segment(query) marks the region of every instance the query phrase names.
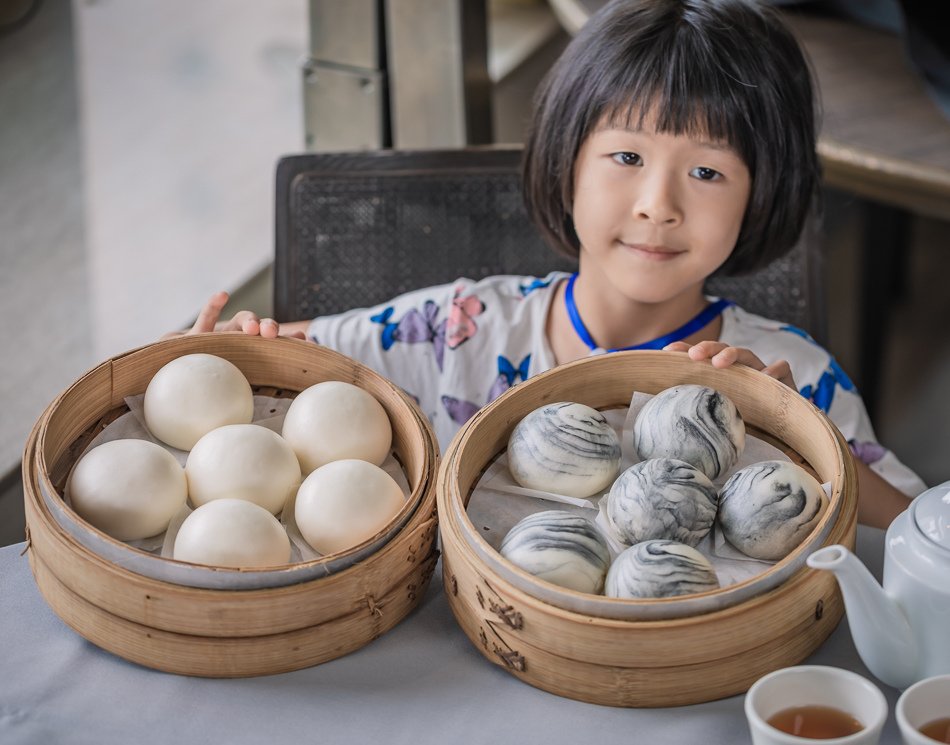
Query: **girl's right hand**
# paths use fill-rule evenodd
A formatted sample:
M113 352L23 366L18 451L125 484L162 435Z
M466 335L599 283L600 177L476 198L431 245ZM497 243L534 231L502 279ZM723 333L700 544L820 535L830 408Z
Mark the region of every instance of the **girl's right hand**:
M200 311L194 324L189 330L170 332L163 335L162 339L188 334L211 332L242 332L249 335L259 335L266 338L274 338L280 335L281 327L275 320L270 318L260 319L256 313L246 310L238 311L230 320L220 320L221 313L229 299L229 294L223 290L214 294ZM299 324L287 324L283 335L302 339L306 338Z

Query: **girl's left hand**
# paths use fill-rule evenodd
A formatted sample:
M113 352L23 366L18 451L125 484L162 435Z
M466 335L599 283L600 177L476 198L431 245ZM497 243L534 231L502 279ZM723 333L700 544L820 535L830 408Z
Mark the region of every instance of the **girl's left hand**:
M684 342L675 342L664 347L664 351L673 351L686 352L691 359L696 361L709 360L715 368L725 368L737 363L742 364L765 373L797 391L789 363L785 360L780 360L770 365L766 365L748 348L733 347L717 341L703 341L691 346Z

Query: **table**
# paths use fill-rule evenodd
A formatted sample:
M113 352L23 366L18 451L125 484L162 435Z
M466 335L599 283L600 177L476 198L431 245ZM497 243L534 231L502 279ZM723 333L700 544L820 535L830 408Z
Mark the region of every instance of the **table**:
M740 744L751 742L743 711L743 695L693 706L663 709L620 709L576 702L530 687L483 658L458 628L443 594L438 570L421 605L392 631L353 654L316 667L280 675L228 680L189 678L154 671L127 662L88 643L63 624L46 605L34 584L22 543L0 549L0 742L4 745L46 744L75 745L202 743L408 743L542 743L546 745L614 742ZM807 662L843 667L872 678L858 657L845 620ZM883 531L860 526L856 552L879 578L883 562ZM891 710L880 743L900 743L894 712L898 691L878 682Z

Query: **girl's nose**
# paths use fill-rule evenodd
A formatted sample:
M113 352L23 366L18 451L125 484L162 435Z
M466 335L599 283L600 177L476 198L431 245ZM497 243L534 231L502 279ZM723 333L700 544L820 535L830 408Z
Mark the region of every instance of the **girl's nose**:
M682 221L682 212L675 192L675 188L670 179L660 174L655 174L640 180L637 193L632 206L634 217L639 220L649 221L656 224L670 226L678 224Z

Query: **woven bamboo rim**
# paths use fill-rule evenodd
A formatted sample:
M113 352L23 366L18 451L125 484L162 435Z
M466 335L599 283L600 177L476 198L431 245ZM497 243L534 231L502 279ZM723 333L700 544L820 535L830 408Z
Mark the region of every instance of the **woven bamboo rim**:
M853 547L856 528L856 474L846 443L832 423L809 402L776 380L742 366L718 370L677 353L638 351L586 359L546 372L508 391L476 414L457 434L444 455L437 488L443 556L443 578L449 603L464 632L487 658L532 685L571 698L614 706L668 706L701 702L741 693L766 672L801 661L826 639L844 613L837 584L830 574L803 568L773 590L721 610L694 616L658 621L605 619L572 612L546 603L510 584L478 558L471 545L479 541L492 550L464 514L465 506L484 468L504 449L512 428L527 413L548 401L573 400L601 409L627 405L634 388L649 394L683 383L710 385L731 397L750 426L770 434L785 450L796 454L832 487L831 508L815 530L827 532L822 545L838 543ZM795 551L769 571L776 571L799 556ZM510 570L530 583L534 578L510 564ZM665 601L615 601L619 603L661 603Z
M394 423L394 446L413 489L415 506L404 527L378 551L346 570L289 586L254 590L213 590L183 586L144 577L106 560L77 541L54 518L43 499L40 487L53 488L46 462L52 462L60 480L76 455L75 445L91 423L115 408L137 383L117 359L88 373L48 407L29 436L24 455L24 497L29 539L27 554L39 589L56 614L90 642L137 663L174 673L219 677L257 675L297 669L333 659L358 648L395 625L420 601L437 562L434 478L438 458L432 429L410 398L383 379L341 355L296 339L258 340L243 336L214 334L173 340L172 357L198 350L221 355L238 365L254 385L265 379L293 391L324 379L344 379L369 389L383 404ZM110 380L110 393L88 385L76 387L85 380ZM162 342L127 354L133 356L169 342ZM83 393L75 402L69 392Z

